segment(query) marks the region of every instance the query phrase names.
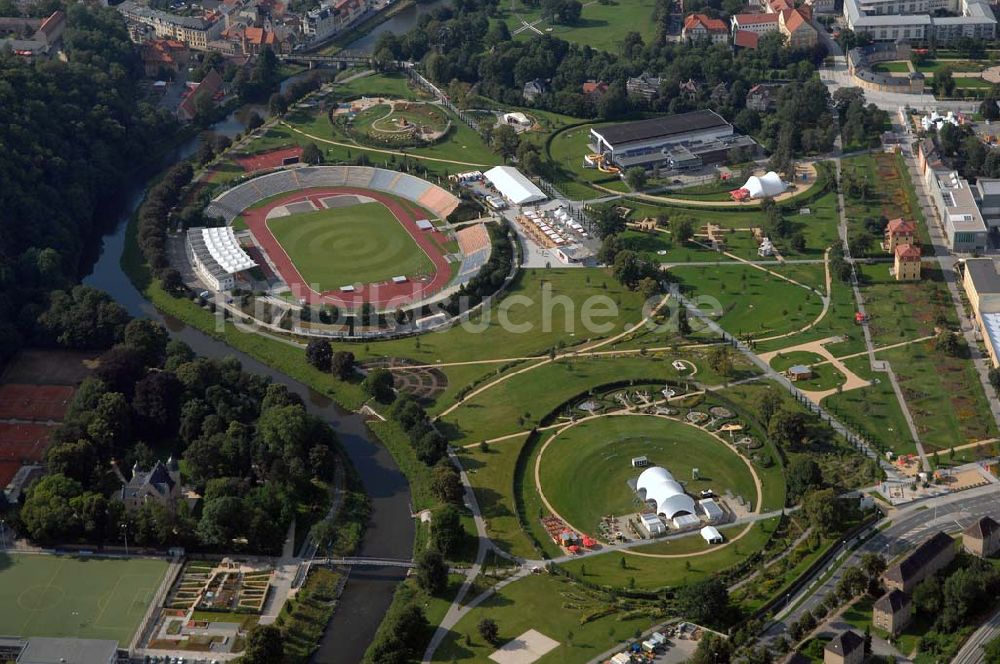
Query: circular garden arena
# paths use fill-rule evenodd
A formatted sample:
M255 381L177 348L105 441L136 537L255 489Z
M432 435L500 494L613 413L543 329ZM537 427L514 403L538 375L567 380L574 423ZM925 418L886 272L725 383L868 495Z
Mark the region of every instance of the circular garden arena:
M445 219L460 205L457 197L437 185L406 173L363 166L312 166L283 169L240 183L211 200L205 214L224 219L261 270L272 294L290 293L297 301L317 305L327 304L355 312L367 303L377 311L409 309L444 299L476 275L489 257L491 249L488 232L482 224L466 225L459 229L450 229Z

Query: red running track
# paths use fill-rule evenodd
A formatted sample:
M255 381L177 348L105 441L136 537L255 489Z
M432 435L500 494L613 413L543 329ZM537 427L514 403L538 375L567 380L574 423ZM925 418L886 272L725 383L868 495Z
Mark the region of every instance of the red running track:
M253 172L259 170L266 170L283 166L285 158L294 157L301 158L303 151L302 147L297 147L280 149L243 157L237 157L236 160L243 168L247 172Z
M417 228L416 221L427 216L412 212L392 198L374 190L352 187L302 189L279 198L262 207L244 210L243 216L255 240L274 264L279 275L298 297L304 297L312 304L329 303L342 308L356 310L366 301L379 310L390 310L428 298L445 287L450 279L450 268L434 237L439 231L422 231ZM435 272L429 281L409 281L399 284L390 281L357 286L354 292L331 291L319 292L312 289L305 281L288 255L266 225L266 218L274 208L309 199L319 209L324 209L320 199L331 196L347 194L367 197L384 204L433 263Z

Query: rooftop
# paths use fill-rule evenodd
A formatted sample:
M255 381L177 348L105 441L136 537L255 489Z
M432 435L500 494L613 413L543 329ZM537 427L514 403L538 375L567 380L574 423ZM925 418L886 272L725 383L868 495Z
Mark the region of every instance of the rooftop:
M895 255L900 258L920 258L922 254L921 248L910 244L898 244L895 248Z
M845 657L851 654L859 647L863 647L864 641L862 637L852 630L847 630L835 636L825 647L824 649Z
M25 648L17 660L18 664L109 664L115 660L117 655L118 643L111 640L47 638L35 637L29 639Z
M981 540L988 539L1000 530L1000 525L995 520L988 516L984 516L976 521L963 531L963 535Z
M700 26L710 32L724 32L728 33L728 28L723 20L711 18L704 14L691 14L685 19L684 30L691 30Z
M922 571L924 567L942 552L950 547L954 547L955 543L952 537L940 531L924 542L900 562L888 568L885 575L888 579L904 583L913 578Z
M1000 294L1000 267L994 259L990 258L974 258L966 260L965 267L968 277L971 280L976 291L979 295L988 294Z
M720 115L710 110L701 110L685 113L613 125L605 127L598 127L592 130L610 144L615 144L642 141L713 128L731 127Z
M910 605L910 600L906 594L896 589L893 589L885 594L873 603L874 610L892 614L904 609Z

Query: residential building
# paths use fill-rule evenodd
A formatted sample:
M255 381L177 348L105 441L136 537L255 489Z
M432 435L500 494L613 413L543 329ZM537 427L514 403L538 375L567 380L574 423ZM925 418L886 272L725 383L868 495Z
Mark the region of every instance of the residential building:
M912 244L897 244L894 249L894 258L893 275L897 281L912 281L921 279L921 269L922 265L921 258L922 253L920 247Z
M946 43L963 37L988 40L995 38L997 21L987 0L844 0L843 11L848 27L855 32L866 34L876 41L934 41Z
M917 148L917 158L918 166L922 174L926 174L927 169L940 170L944 170L944 163L939 150L933 138L929 136L919 141Z
M905 220L901 218L897 218L889 221L884 232L884 237L882 245L883 250L894 255L897 245L903 244L912 245L917 243L916 232L916 224L911 220Z
M522 95L526 101L533 101L539 96L548 92L549 88L548 82L543 79L537 78L525 83L523 88Z
M133 466L131 479L123 483L119 496L127 511L131 512L148 502L155 502L169 509L173 509L181 495L181 474L177 463L171 456L165 464L159 461L148 471L144 471L139 468L138 462Z
M225 26L220 14L216 13L208 13L201 17L176 15L137 4L132 0L125 0L115 8L123 14L129 23L152 28L157 38L174 39L183 42L193 49L206 50L209 42L219 38Z
M633 166L653 167L658 166L679 171L725 161L730 150L737 147L757 147L752 139L735 133L733 126L712 110L701 110L680 114L593 128L590 132L590 149L624 170Z
M955 171L936 171L928 169L925 174L925 181L930 198L944 227L946 240L949 247L954 252L967 253L984 252L988 246L988 229L975 199L972 186Z
M954 559L957 550L953 539L944 532L939 532L924 542L900 561L892 565L883 573L882 578L883 585L889 590L895 589L908 594L921 582L949 564Z
M759 46L760 36L758 33L742 30L740 30L733 33L733 43L734 49L749 49L754 50Z
M729 31L726 25L722 20L711 18L704 14L691 14L685 19L682 31L682 39L688 42L709 41L716 43L727 43L729 38Z
M756 84L748 91L745 102L747 108L759 112L765 112L776 108L778 93L782 87L781 84Z
M699 83L690 78L686 81L683 81L678 84L678 90L681 97L690 100L696 100L700 89Z
M581 91L584 96L593 101L599 100L603 95L607 93L609 86L606 82L602 81L588 80L581 85Z
M912 621L912 605L908 595L893 588L873 603L872 623L875 627L885 631L894 636L903 630Z
M201 81L180 103L177 110L177 118L186 122L193 120L201 110L215 104L218 98L224 94L222 78L214 68L209 70Z
M630 95L634 95L649 100L658 95L662 79L658 76L654 76L645 72L637 77L629 77L626 83L626 92Z
M187 67L190 56L190 51L184 43L177 40L157 39L141 44L140 53L144 65L145 75L150 78L160 76L162 72L176 73L183 68Z
M788 47L795 49L804 49L813 48L818 42L818 32L812 25L806 11L802 9L790 9L780 12L779 17L779 30L785 36Z
M963 547L966 552L981 557L990 557L1000 550L1000 524L988 516L983 516L963 531Z
M275 32L259 27L246 27L240 35L240 40L242 52L247 55L258 55L264 47L269 47L276 52L280 52L280 45L277 40Z
M836 0L805 0L804 5L810 8L814 14L831 14L836 12Z
M27 58L45 58L50 56L61 39L66 25L66 15L61 10L57 10L43 20L17 17L0 17L0 51L9 48L14 55Z
M759 35L779 31L779 15L772 13L741 13L732 16L730 22L734 34L740 31L746 31L755 33Z
M864 657L864 638L852 630L847 630L834 636L824 648L824 664L862 664Z

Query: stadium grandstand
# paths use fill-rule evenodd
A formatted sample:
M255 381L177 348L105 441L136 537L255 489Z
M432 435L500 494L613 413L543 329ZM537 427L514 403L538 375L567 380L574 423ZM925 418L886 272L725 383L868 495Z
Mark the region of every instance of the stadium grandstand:
M420 205L443 220L460 205L458 198L444 189L411 175L383 169L357 166L316 166L276 171L237 185L216 197L206 209L207 215L222 218L229 224L246 209L264 198L309 188L332 187L353 187L380 191L400 197Z
M200 278L215 291L229 290L235 287L236 274L257 266L256 262L249 256L236 239L231 226L214 228L192 228L187 231L187 246L194 267Z

